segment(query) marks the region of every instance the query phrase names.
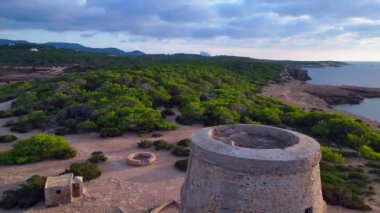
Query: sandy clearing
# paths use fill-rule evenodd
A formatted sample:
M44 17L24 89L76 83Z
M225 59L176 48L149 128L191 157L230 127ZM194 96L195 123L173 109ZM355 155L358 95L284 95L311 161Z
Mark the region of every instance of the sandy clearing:
M73 203L52 208L45 208L43 202L34 207L24 211L18 210L8 211L0 210L0 212L36 212L40 213L61 212L101 213L110 212L115 212L115 208L120 208L127 212L142 212L147 209L158 206L170 200L180 200L180 189L186 174L175 169L173 165L176 160L181 159L172 155L170 152L149 150L157 154L158 158L157 162L150 166L146 167L133 167L126 164L125 158L129 153L142 150L136 147L136 143L142 139L135 134L129 133L120 137L104 139L98 137L96 133L88 134L68 135L64 138L77 150L78 154L75 158L61 161L57 160L50 160L37 163L15 166L0 166L0 193L7 189L13 188L26 179L35 174L47 176L52 175L56 175L64 171L71 163L84 161L89 158L92 152L100 150L104 152L108 158L108 162L99 165L103 172L102 176L97 179L84 183L87 191L85 197L75 200ZM163 139L173 143L177 142L181 139L189 137L191 133L202 128L202 125L185 126L181 125L178 130L162 132L163 136L158 138L144 137L152 140ZM11 133L16 135L21 138L28 137L40 131L35 131L25 134L16 134L1 126L13 117L8 119L0 119L0 134L6 134ZM339 207L328 206L328 212L335 213L341 213L345 212L352 213L361 211L352 211ZM0 151L10 150L11 144L0 144ZM170 116L166 119L173 122L175 116ZM11 106L3 103L0 106ZM178 113L178 109L173 110ZM172 209L167 212L173 212Z
M127 212L142 212L148 208L156 207L170 200L179 200L179 194L180 188L184 180L185 173L174 168L174 162L179 159L167 151L154 151L154 149L144 150L145 151L151 151L157 154L158 159L153 165L146 167L134 167L127 165L125 159L128 154L137 151L141 151L136 144L142 139L135 134L131 133L125 134L120 137L104 139L98 137L96 133L88 134L68 135L64 138L77 150L78 154L76 157L68 160L50 160L32 164L13 166L0 166L0 193L15 186L34 174L38 174L46 176L52 175L56 175L64 171L71 163L84 161L89 158L92 152L102 150L108 158L108 161L98 166L103 170L103 175L98 179L85 183L87 191L86 196L75 201L74 203L53 208L45 208L42 203L37 206L27 210L24 212L114 212L115 208L119 207ZM179 130L162 132L163 136L158 138L144 137L144 138L153 140L162 139L174 143L184 138L188 138L192 132L202 128L202 125L184 126L180 125ZM11 148L12 143L8 144L0 144L0 151L4 151ZM37 130L27 134L14 134L21 138L25 138L37 133ZM6 134L11 133L7 128L0 127L0 134ZM1 126L12 118L7 119L0 119ZM174 120L174 116L170 116L167 120Z

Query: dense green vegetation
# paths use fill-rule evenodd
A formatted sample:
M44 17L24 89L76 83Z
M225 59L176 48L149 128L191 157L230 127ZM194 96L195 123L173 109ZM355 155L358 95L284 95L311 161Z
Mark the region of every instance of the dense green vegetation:
M17 137L13 135L0 135L0 143L7 143L12 142L17 140Z
M375 194L374 190L371 185L371 179L362 168L343 165L344 159L341 154L334 151L330 147L321 146L322 154L322 161L320 165L323 197L326 202L331 205L340 205L347 208L367 211L372 209L363 201L363 198Z
M201 123L205 125L215 125L237 123L258 123L290 128L314 137L325 146L322 148L324 162L321 166L324 196L329 203L356 209L368 209L362 199L373 192L368 188L369 182L361 169L340 166L344 159L341 155L332 151L329 147L347 147L360 152L363 157L374 160L380 160L380 133L369 129L367 125L343 115L331 113L309 112L293 106L285 105L276 100L258 95L259 88L270 79L276 78L284 64L238 57L203 57L192 55L160 55L132 58L78 53L71 51L41 48L39 53L30 53L26 47L17 46L0 48L0 64L15 65L65 65L82 64L70 69L67 75L51 80L4 85L0 89L0 101L15 99L10 110L0 112L0 117L21 116L18 120L6 124L14 131L26 132L32 129L55 129L56 134L79 133L97 131L101 137L119 136L125 132L137 132L141 136L147 135L156 130L171 130L177 128L177 125L166 121L164 117L174 115L173 106L179 107L180 114L175 120L182 124ZM139 147L171 150L176 156L185 156L189 155L185 140L176 147L164 141L152 141L142 140L138 145ZM18 163L15 157L10 158L12 151L0 155L0 162ZM22 163L31 161L20 158Z
M70 158L75 156L76 152L70 146L62 137L58 136L51 135L45 134L38 134L31 137L31 138L19 140L18 142L13 145L12 149L6 152L0 153L0 164L21 164L41 161L47 159L65 159Z
M85 163L75 163L70 166L71 167L64 172L67 173L73 173L75 177L76 176L81 176L83 177L83 181L89 181L93 179L98 178L102 173L101 171L96 165L84 162Z
M26 182L21 184L18 189L12 190L8 190L3 192L2 198L0 201L0 208L6 209L19 208L27 208L35 205L44 199L44 189L46 178L38 175L35 175L30 178L26 180Z
M352 209L364 210L367 211L372 209L363 201L363 198L374 194L375 193L372 187L370 186L371 180L367 174L360 168L349 167L346 166L330 164L322 161L321 166L322 190L324 199L328 204L335 205L340 205Z

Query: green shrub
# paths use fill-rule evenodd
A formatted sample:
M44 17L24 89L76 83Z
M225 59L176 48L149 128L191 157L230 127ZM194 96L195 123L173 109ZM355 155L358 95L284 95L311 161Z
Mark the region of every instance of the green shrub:
M24 123L18 123L16 124L10 128L11 131L16 132L22 133L26 133L30 131L32 127L28 124Z
M374 151L368 146L365 145L361 147L359 151L360 151L361 155L365 158L371 160L380 160L380 153L378 153Z
M5 143L12 142L17 140L17 137L13 135L0 135L0 143Z
M142 140L137 144L139 148L151 148L153 146L153 142L149 140L144 140L146 139Z
M175 162L175 168L180 169L178 170L186 171L187 169L188 163L188 159L182 159L184 160L179 160Z
M347 208L352 209L354 209L366 211L370 211L371 207L367 205L364 201L357 196L353 194L351 190L347 187L337 187L333 185L329 184L323 184L322 187L323 197L326 202L331 205L340 205Z
M190 151L186 147L180 146L176 146L174 150L172 151L173 155L180 157L185 157L189 156Z
M122 134L120 130L117 128L102 128L100 132L100 137L104 138L109 137L116 137L121 135Z
M188 147L191 141L190 139L183 139L177 142L178 147L179 146L181 146Z
M6 209L19 208L27 208L35 205L44 199L44 189L46 178L38 175L35 175L28 179L27 179L25 183L21 184L19 188L14 190L8 190L4 192L2 198L0 202L0 208Z
M343 157L340 153L336 152L333 151L330 147L322 146L321 147L322 155L322 159L333 163L342 163L344 162L344 158Z
M138 136L141 137L145 137L149 135L149 132L144 131L140 131L139 133L138 131Z
M161 133L154 133L150 136L153 137L161 137L164 135Z
M36 162L48 159L65 159L69 158L74 157L76 153L75 150L70 147L69 143L66 142L63 137L59 136L44 134L38 134L31 137L31 138L19 140L18 142L13 145L12 149L6 152L0 153L0 164L22 164L27 163Z
M68 129L65 127L57 127L54 131L54 132L56 135L60 135L62 136L70 133L69 129Z
M176 147L176 145L171 143L169 143L168 145L167 143L166 150L169 151L173 151Z
M102 172L101 171L96 165L87 163L75 163L70 166L70 169L66 170L65 173L72 173L76 176L82 176L84 181L89 181L98 177L101 176Z
M153 142L153 146L155 146L155 150L158 150L156 151L164 149L170 151L174 150L175 149L175 145L167 142L168 141L162 140L157 140Z
M95 164L103 162L106 162L107 160L107 158L102 151L95 151L97 152L93 152L91 155L91 158L87 160L91 163Z
M13 113L11 111L7 110L8 111L0 110L0 118L6 118L14 116L13 115Z
M78 123L76 127L78 133L83 133L95 131L97 128L97 124L94 122L89 120L85 120L85 121Z
M351 209L366 210L370 210L370 206L366 205L363 198L369 196L373 194L373 189L368 185L371 181L368 175L367 176L363 170L364 169L347 166L330 164L325 162L321 162L320 167L321 171L322 189L324 199L328 204L333 205L340 205L347 208Z
M175 115L175 112L171 109L164 109L161 113L162 117L165 118L166 116L170 116Z

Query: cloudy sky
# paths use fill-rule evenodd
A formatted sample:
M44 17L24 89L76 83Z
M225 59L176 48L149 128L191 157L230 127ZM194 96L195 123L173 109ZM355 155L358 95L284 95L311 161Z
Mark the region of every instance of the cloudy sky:
M53 41L74 42L94 47L106 47L113 46L127 51L138 49L148 53L174 53L178 52L193 53L198 53L203 50L215 55L234 55L273 59L322 60L353 60L380 61L380 0L234 0L0 0L0 38L27 40L33 42L42 42Z

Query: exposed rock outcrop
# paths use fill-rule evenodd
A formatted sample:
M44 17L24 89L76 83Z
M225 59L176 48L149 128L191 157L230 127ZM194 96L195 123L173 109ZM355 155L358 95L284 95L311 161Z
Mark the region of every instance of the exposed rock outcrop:
M308 72L307 70L291 66L286 66L280 74L278 79L275 80L269 83L271 83L288 82L292 80L306 81L311 80L310 75L309 77Z
M299 68L291 67L288 66L284 71L285 72L287 72L289 76L296 80L305 81L311 80L310 76L308 75L308 71L304 69Z
M380 97L380 88L368 88L364 87L344 86L335 86L321 85L307 84L305 87L305 92L316 96L322 99L331 105L346 104L358 104L362 102L366 98L371 98Z

